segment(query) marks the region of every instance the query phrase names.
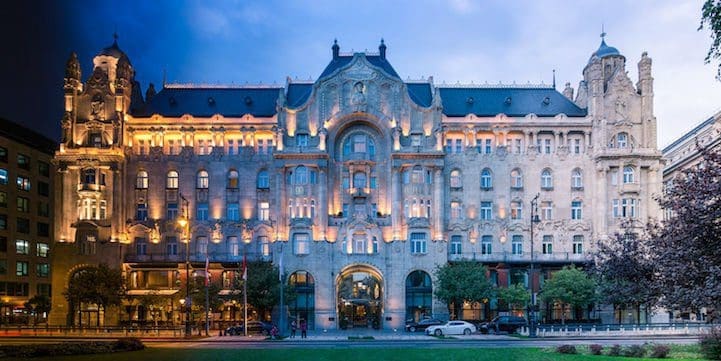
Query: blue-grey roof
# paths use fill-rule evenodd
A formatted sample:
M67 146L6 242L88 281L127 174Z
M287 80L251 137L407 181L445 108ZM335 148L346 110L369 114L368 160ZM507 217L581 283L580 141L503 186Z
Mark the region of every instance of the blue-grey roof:
M269 117L276 114L276 105L281 87L250 88L252 87L231 88L174 87L164 88L153 97L135 116L150 116L154 114L175 117L187 114L195 116L210 116L218 114L228 117L237 117L249 114L258 117Z
M296 108L304 104L308 99L312 91L313 84L309 83L289 83L286 98L287 106L291 108Z
M621 55L618 49L614 47L606 45L604 38L602 41L598 49L593 53L589 59L589 63L593 57L596 56L600 58L602 58L610 56L621 56Z
M365 57L368 61L371 64L382 69L388 74L395 77L399 77L395 70L387 60L378 55L365 55ZM339 56L336 58L331 60L331 61L319 77L320 79L332 73L336 70L345 66L348 65L353 58L353 56Z
M120 49L117 43L117 39L116 38L112 45L109 46L102 49L97 55L98 56L110 56L114 57L118 59L124 58L130 63L129 59L125 53Z
M432 97L433 97L431 88L430 83L406 83L407 88L409 97L418 105L424 107L429 107L432 102Z
M474 114L478 116L494 116L502 113L508 116L525 116L532 113L540 117L550 117L563 113L570 117L583 117L587 115L587 110L579 107L553 88L485 88L474 88L460 87L446 88L440 87L439 89L445 115L459 117Z

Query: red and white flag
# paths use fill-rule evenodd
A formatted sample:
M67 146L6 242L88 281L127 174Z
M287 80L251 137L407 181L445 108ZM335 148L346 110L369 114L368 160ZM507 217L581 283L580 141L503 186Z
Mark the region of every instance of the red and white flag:
M208 256L206 256L205 271L205 286L207 287L209 284L210 275L209 270L209 260Z
M247 268L246 257L244 254L243 258L242 269L242 278L245 282L247 279Z

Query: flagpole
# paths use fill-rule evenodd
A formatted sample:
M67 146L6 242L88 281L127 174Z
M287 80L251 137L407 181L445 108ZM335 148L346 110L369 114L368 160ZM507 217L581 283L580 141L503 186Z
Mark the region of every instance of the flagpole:
M279 324L280 335L282 336L284 328L284 318L285 314L284 310L283 289L284 284L283 283L283 243L280 244L279 266L280 300L280 326Z
M244 246L243 263L243 272L242 276L243 278L243 306L244 312L243 321L244 323L243 328L244 332L244 336L247 337L248 333L247 332L247 305L248 307L247 300L247 268L245 250Z
M206 252L206 256L205 279L205 335L209 337L209 258Z

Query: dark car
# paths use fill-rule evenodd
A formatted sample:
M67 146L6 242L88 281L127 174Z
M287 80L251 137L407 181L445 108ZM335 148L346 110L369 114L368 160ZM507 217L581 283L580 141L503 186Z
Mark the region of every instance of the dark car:
M272 324L259 321L248 321L248 334L256 334L269 335L272 328ZM244 327L242 323L241 324L229 327L226 330L226 335L244 335Z
M498 316L493 319L489 322L481 324L479 328L481 333L501 333L499 332L515 333L519 327L527 326L527 322L525 318L516 316Z
M437 319L430 318L426 318L418 322L410 322L406 323L405 327L406 331L410 332L423 331L430 326L443 324L443 322Z

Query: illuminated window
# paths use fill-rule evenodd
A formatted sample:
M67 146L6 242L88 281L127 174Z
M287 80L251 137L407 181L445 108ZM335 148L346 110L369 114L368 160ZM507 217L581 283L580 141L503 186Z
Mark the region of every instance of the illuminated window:
M481 245L481 254L489 255L492 254L492 245L493 239L491 235L484 235L482 236Z
M411 240L410 245L411 249L411 253L416 254L425 254L427 251L427 244L426 233L418 232L412 232L411 235Z
M179 176L177 171L172 170L167 173L166 182L166 188L169 189L178 189L178 182Z
M512 220L518 220L522 219L522 203L519 201L512 201L510 205L511 217Z
M148 175L147 171L143 170L142 170L137 173L136 180L136 189L147 189L149 181L148 180Z
M239 175L237 171L236 170L232 170L228 172L227 187L228 188L233 189L237 189L239 185L238 181Z
M523 188L523 179L521 171L518 169L513 169L511 172L511 188L515 189L519 189Z
M309 253L309 245L310 247L309 235L306 233L297 233L293 235L293 248L294 254L299 255L304 255Z
M209 175L207 171L203 170L202 170L197 173L197 175L196 188L201 189L208 189L209 185Z
M460 188L462 187L462 183L461 174L460 170L452 170L450 174L450 187L455 188Z
M462 254L462 237L459 235L452 235L451 238L450 247L449 251L451 255L458 255Z

